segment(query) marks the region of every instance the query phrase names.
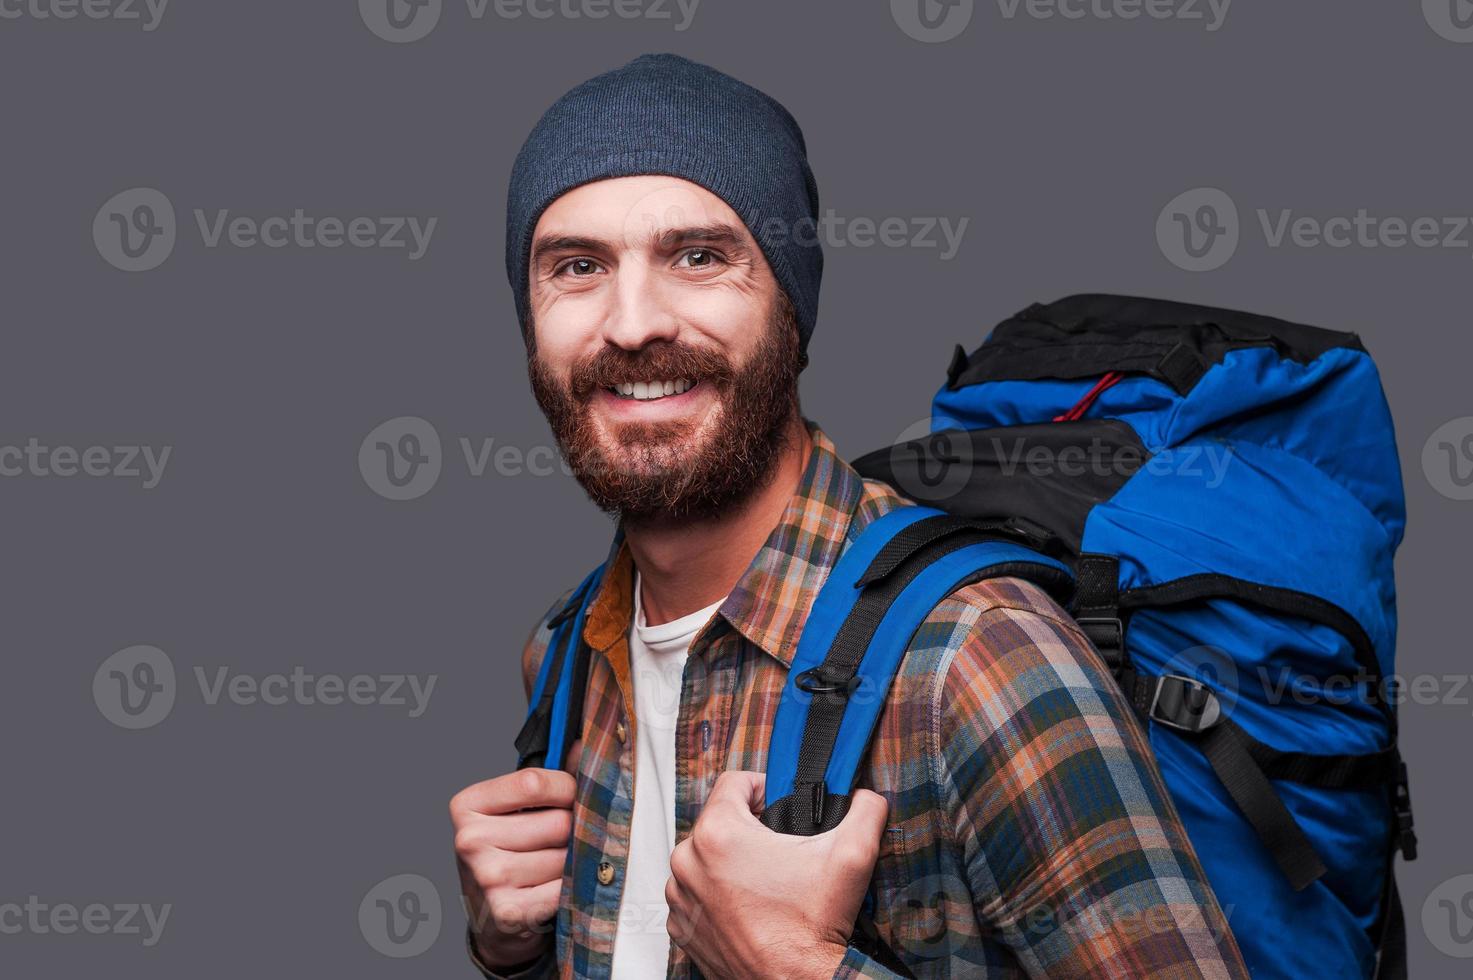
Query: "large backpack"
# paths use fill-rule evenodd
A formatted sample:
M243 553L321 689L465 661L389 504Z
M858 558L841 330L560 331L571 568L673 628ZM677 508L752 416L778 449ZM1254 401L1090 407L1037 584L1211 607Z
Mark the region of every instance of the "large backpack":
M1147 731L1158 766L1253 976L1405 977L1405 932L1391 864L1395 853L1416 857L1405 766L1398 755L1392 677L1396 621L1392 559L1405 527L1404 503L1391 419L1374 365L1357 337L1250 314L1150 299L1082 294L1028 309L1003 322L970 355L959 345L932 405L930 430L854 460L860 475L885 481L915 502L871 521L845 550L813 604L777 711L769 754L763 823L786 833L821 833L841 821L887 691L913 634L936 603L964 583L1014 575L1034 581L1063 601L1093 643ZM519 765L558 765L580 722L586 656L579 656L583 613L603 566L586 577L559 614L518 743ZM871 892L852 939L895 970L910 975L873 929ZM881 696L849 697L860 685Z

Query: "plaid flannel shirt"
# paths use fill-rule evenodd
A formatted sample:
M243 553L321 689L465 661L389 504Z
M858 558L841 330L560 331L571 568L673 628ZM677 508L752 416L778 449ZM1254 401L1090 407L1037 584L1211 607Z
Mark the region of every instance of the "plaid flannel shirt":
M872 885L877 929L917 977L1247 977L1247 971L1130 708L1079 627L1038 587L1012 577L965 585L938 604L915 634L890 692L857 784L885 795L890 808ZM805 419L815 444L798 489L776 527L712 619L692 638L676 720L676 841L687 837L719 772L729 769L765 771L773 718L810 604L845 547L868 521L907 501L885 483L860 478L816 424ZM616 535L612 565L590 607L585 636L592 649L574 818L553 947L534 964L503 977L608 977L618 928L665 928L664 916L620 908L630 841L636 743L627 636L631 624L633 571L628 545ZM545 624L570 596L565 592L533 630L523 654L524 681L529 689L552 633ZM896 977L895 973L850 946L835 977ZM668 978L701 976L685 951L672 944Z

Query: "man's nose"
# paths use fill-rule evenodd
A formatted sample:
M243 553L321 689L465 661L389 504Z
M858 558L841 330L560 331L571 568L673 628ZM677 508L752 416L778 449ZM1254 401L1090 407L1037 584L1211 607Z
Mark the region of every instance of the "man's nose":
M604 338L607 343L629 350L638 350L654 340L673 340L679 331L679 320L656 277L640 264L626 264L617 272L614 303L604 326Z

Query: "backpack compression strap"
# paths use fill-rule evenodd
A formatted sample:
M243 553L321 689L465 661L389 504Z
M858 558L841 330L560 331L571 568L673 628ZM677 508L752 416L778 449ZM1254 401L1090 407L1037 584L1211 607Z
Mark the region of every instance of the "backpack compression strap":
M559 612L547 622L554 630L541 663L524 724L515 741L518 754L517 769L534 767L559 769L573 740L572 735L581 728L581 715L588 663L582 652L582 633L587 607L601 580L605 565L601 564L588 574Z

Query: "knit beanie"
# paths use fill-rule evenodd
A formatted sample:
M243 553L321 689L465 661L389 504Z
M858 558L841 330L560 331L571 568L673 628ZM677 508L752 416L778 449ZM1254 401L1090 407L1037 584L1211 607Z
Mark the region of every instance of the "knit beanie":
M606 178L654 174L680 177L713 192L731 207L753 236L794 309L804 352L815 324L823 262L817 231L818 194L800 127L783 105L758 90L714 69L673 54L645 54L623 66L583 82L558 99L539 120L517 156L509 183L506 234L506 266L521 325L528 325L529 255L533 231L542 213L559 196L583 184Z

